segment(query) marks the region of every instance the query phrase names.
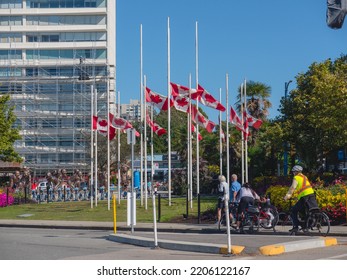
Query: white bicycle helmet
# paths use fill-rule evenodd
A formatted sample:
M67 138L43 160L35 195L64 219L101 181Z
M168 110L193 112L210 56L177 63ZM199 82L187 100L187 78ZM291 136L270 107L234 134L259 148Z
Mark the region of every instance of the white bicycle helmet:
M303 168L301 166L297 165L296 165L292 168L292 172L302 172L303 170Z

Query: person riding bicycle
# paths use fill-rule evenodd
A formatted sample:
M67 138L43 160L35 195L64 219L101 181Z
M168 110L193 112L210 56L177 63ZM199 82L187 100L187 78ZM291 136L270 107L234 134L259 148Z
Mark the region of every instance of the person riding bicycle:
M238 208L237 226L236 230L238 231L245 211L248 207L250 205L254 205L255 200L260 200L260 198L258 194L252 189L250 184L249 183L245 183L241 188L239 191L237 199L239 203Z
M224 175L219 175L218 179L220 183L219 182L218 189L219 195L218 199L217 208L217 218L218 220L217 224L219 224L221 219L222 213L222 209L224 209L225 205L225 199L229 200L229 188L228 184Z
M298 212L304 213L307 206L309 210L313 208L318 208L318 206L314 192L314 191L307 177L302 174L303 168L299 165L295 165L292 169L294 176L292 184L284 198L286 201L291 198L295 190L298 194L298 200L296 204L292 208L291 212L291 216L293 223L293 227L289 232L294 232L298 231L299 227Z

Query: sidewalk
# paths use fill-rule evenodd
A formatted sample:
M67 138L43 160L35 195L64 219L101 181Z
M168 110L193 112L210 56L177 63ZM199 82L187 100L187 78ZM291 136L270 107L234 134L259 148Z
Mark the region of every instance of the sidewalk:
M328 246L337 245L337 240L333 236L347 236L347 226L331 226L329 237L312 237L303 235L293 236L289 236L288 232L289 227L276 226L276 231L261 229L257 235L250 235L231 233L231 247L227 247L227 235L225 230L220 232L214 224L195 224L173 223L157 223L158 246L161 248L177 250L218 254L226 254L230 251L233 255L242 253L251 254L276 255L288 252ZM43 228L63 228L83 230L106 230L111 231L108 237L109 240L117 242L149 247L155 247L154 229L152 223L139 223L133 227L135 232L131 233L131 228L124 223L117 223L116 234L113 222L68 221L36 220L26 220L24 218L19 220L0 220L0 227L20 227ZM216 245L216 240L220 241Z

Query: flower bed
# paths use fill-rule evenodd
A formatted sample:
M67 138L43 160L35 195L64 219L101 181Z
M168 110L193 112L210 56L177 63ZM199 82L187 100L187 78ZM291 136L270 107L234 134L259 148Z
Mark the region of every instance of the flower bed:
M10 194L7 199L7 194L5 193L0 193L0 207L4 207L10 205L11 205L14 203L14 199Z

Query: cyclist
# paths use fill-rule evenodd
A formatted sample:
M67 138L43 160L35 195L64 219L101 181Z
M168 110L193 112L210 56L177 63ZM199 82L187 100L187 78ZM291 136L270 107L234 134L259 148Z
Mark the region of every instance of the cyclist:
M226 181L226 179L224 175L219 175L218 179L220 183L219 182L218 188L219 194L217 208L217 216L218 222L217 220L217 225L219 225L221 218L222 209L224 209L225 205L225 199L229 200L229 187Z
M232 177L232 181L230 189L230 203L231 205L229 213L230 213L230 219L234 225L236 223L236 219L237 203L237 195L240 189L241 189L241 185L237 180L238 178L236 174L232 174L231 179Z
M260 200L260 198L258 194L252 189L250 184L249 183L245 183L241 188L238 195L238 200L239 204L238 207L238 211L237 226L236 231L239 231L239 226L240 228L241 221L244 215L245 210L247 209L249 205L254 205L255 200Z
M293 223L293 227L289 232L297 232L299 224L298 216L298 212L304 213L306 208L310 209L314 208L318 208L318 206L314 192L313 188L312 188L310 183L306 176L302 174L303 168L299 165L295 165L292 170L294 176L292 184L284 198L284 200L290 199L295 191L298 193L298 200L296 204L292 208L291 212L291 216Z

